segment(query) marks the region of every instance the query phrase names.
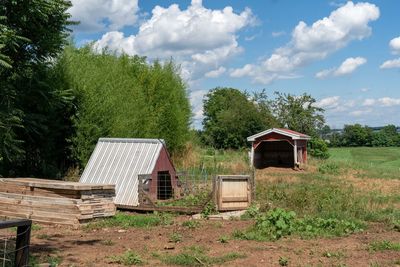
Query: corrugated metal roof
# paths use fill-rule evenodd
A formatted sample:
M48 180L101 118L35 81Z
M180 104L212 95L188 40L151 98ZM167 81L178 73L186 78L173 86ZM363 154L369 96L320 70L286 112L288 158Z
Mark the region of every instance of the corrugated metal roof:
M151 174L164 144L164 141L159 139L136 139L114 138L100 138L79 181L85 183L112 184L116 184L116 193L115 204L135 206L139 205L138 196L138 174Z

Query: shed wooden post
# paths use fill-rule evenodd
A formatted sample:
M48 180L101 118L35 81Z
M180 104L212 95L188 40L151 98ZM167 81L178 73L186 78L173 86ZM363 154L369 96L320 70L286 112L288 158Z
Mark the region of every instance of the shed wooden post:
M295 138L294 143L294 164L296 167L298 163L297 154L297 141Z

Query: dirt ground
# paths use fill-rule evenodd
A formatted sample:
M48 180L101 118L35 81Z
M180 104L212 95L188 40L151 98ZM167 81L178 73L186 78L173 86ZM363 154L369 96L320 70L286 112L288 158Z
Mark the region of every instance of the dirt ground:
M144 229L134 228L128 229L110 228L90 231L81 229L75 230L65 226L44 226L39 230L33 231L31 242L31 253L37 255L59 257L63 260L59 266L119 266L110 262L109 257L124 253L128 249L137 252L145 262L145 266L166 266L153 256L154 252L161 254L167 253L174 254L181 252L184 247L195 245L201 245L208 249L208 256L219 256L231 252L243 253L247 257L224 263L227 266L279 266L279 258L284 257L288 259L288 266L399 266L400 258L400 252L393 251L373 252L368 249L370 243L379 240L400 241L400 232L388 229L382 224L374 224L366 231L348 236L339 238L303 240L293 237L285 238L275 242L263 242L236 240L231 239L226 243L222 243L217 240L223 235L230 236L235 229L244 229L252 223L248 221L201 221L201 225L195 229L189 229L180 225L184 221L191 218L187 216L178 216L175 220L174 224L169 226L161 226ZM183 241L176 243L170 243L170 237L173 232L181 233Z

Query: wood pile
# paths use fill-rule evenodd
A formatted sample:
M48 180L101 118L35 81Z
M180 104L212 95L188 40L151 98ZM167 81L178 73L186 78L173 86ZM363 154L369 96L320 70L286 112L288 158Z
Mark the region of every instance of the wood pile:
M76 225L87 221L94 218L106 217L115 215L116 209L113 199L115 196L115 185L92 184L30 178L0 178L0 217L7 218L27 218L37 222L47 223Z

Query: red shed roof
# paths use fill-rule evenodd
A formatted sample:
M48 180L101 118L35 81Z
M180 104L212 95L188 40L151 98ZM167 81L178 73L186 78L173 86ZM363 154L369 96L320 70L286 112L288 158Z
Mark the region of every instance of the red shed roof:
M258 138L264 136L273 132L276 133L284 135L293 138L291 139L304 140L309 140L311 137L305 134L294 131L289 129L279 128L273 128L262 132L258 133L247 138L248 141L254 141Z

